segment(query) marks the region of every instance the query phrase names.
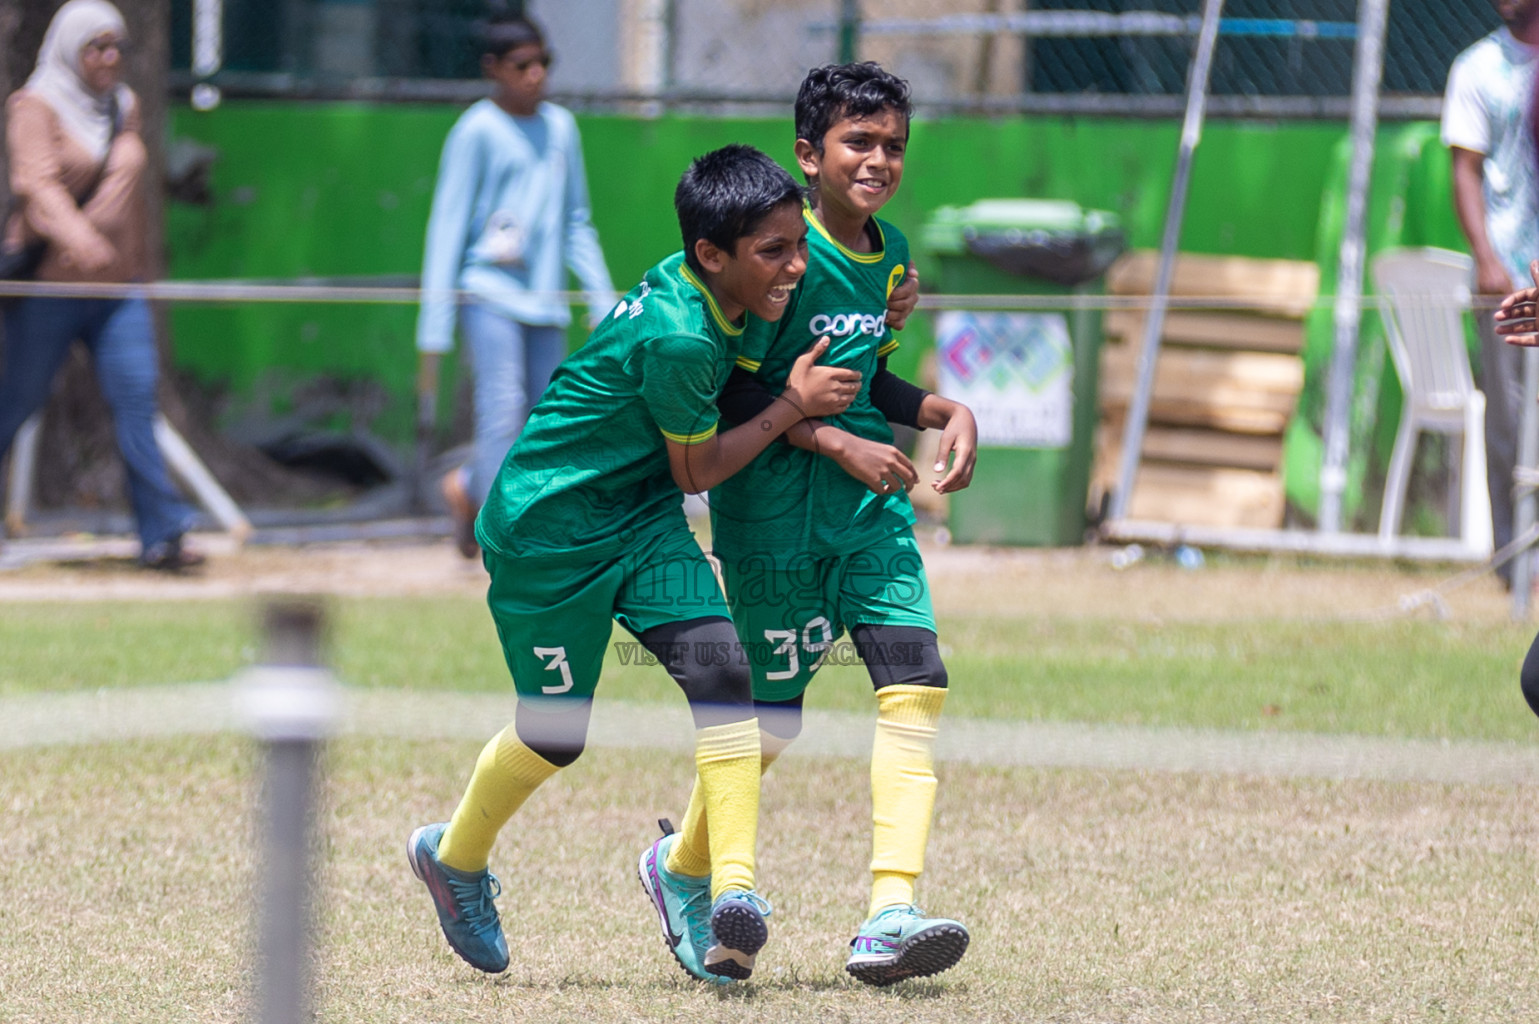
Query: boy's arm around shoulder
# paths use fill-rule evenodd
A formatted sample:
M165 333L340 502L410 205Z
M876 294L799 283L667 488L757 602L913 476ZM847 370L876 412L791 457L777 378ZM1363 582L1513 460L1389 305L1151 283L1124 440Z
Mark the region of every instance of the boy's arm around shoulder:
M685 493L698 493L710 489L740 470L789 427L808 416L834 415L844 410L858 393L860 375L853 370L817 365L829 344L825 337L796 359L784 390L758 417L722 433L713 429L682 441L677 435L664 434L672 477Z
M793 446L831 459L850 476L860 481L875 493L891 493L894 487L911 488L919 478L907 456L893 445L866 440L816 417L809 417L792 424L781 436ZM765 383L741 364L733 369L718 401L718 408L727 419L736 423L750 423L776 403L776 397ZM901 421L884 412L890 420L916 426L920 397L914 397L911 418ZM892 374L887 375L922 397L925 393ZM873 385L872 398L877 398Z

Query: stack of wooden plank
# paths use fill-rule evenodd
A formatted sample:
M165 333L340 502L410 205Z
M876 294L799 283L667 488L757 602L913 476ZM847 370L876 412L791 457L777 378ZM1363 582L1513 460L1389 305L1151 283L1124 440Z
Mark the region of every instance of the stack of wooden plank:
M1303 385L1303 318L1315 302L1319 285L1318 267L1311 262L1179 254L1170 291L1173 300L1213 299L1216 309L1172 309L1165 318L1140 466L1128 510L1128 518L1181 525L1268 528L1282 526L1285 503L1281 475L1282 437ZM1116 487L1127 414L1135 389L1147 307L1108 311L1100 367L1100 420L1092 489L1095 499ZM1159 255L1151 250L1126 254L1107 274L1108 293L1120 296L1149 296L1153 289Z

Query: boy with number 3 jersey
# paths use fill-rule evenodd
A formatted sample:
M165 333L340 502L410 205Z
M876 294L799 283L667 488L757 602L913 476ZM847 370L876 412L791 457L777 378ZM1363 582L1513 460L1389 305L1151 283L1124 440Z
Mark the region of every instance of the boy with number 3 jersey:
M970 482L976 451L976 424L966 407L915 388L885 370L885 357L898 346L883 320L888 296L905 275L909 249L901 234L873 216L899 188L911 114L907 85L873 63L815 68L803 82L796 103L796 157L812 189L804 216L809 227L809 270L783 319L751 331L721 406L729 419L751 420L787 378L796 352L823 335L831 341L825 361L860 372L862 389L842 414L799 424L737 475L711 491L713 537L736 627L750 658L764 769L799 733L803 694L836 639L848 629L876 689L878 717L871 769L873 816L872 892L867 915L854 940L845 969L873 986L938 973L957 963L970 939L960 922L926 916L914 903L934 802L933 744L947 687L923 565L913 535L914 514L906 492L918 481L913 465L894 445L888 421L943 429L937 491L956 491ZM679 834L662 837L642 859L662 863L682 930L703 937L703 901L690 895L708 879L717 826L698 781Z
M760 769L759 736L746 666L710 653L736 646L736 636L712 571L683 517L681 488L694 492L717 486L805 414L830 414L844 409L860 385L853 371L813 365L825 346L815 346L797 360L775 402L749 424L718 433L715 401L740 350L745 314L778 320L805 270L805 232L798 185L781 167L750 146L730 146L695 159L674 194L685 250L657 264L560 367L504 463L478 519L476 533L490 577L488 601L518 696L515 719L484 747L452 821L418 827L407 844L411 867L428 888L450 947L472 966L494 974L507 968L510 954L493 901L502 888L487 864L497 833L538 786L581 754L604 653L616 620L658 657L686 694L695 721L698 785L717 831L711 848L707 940L696 967L709 977L746 978L767 935L768 904L755 893L754 864Z

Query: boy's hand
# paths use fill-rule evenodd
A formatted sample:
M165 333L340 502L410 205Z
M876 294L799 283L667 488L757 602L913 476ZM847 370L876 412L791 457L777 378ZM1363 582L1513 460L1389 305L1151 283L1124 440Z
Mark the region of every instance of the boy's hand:
M1505 297L1494 315L1496 333L1503 336L1507 344L1524 347L1539 347L1536 318L1539 313L1539 287L1528 287L1514 292ZM1539 259L1530 264L1530 275L1539 283Z
M958 403L942 431L937 461L933 470L946 473L942 478L932 484L937 493L944 494L964 489L970 484L976 463L977 441L977 429L975 419L967 407ZM947 472L948 460L951 468Z
M801 413L804 418L818 418L842 413L859 393L861 374L853 369L817 365L817 361L825 354L829 346L829 338L825 335L795 361L781 396L792 403Z
M837 450L828 453L840 467L875 493L884 495L896 493L899 488L906 492L918 482L918 473L909 458L899 449L894 446L847 435Z
M917 307L919 299L919 278L918 273L911 263L904 279L889 295L887 305L886 322L893 331L903 330L907 320Z

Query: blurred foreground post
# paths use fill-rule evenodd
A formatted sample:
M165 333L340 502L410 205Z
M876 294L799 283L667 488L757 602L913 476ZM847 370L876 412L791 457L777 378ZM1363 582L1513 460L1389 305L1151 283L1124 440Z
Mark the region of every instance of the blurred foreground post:
M311 826L314 808L317 752L338 718L339 697L333 676L319 664L324 610L316 599L273 600L264 611L266 646L262 663L244 673L239 681L240 698L253 734L264 743L263 808L261 828L265 837L258 901L260 928L257 1018L263 1024L296 1024L310 1019L310 948Z

